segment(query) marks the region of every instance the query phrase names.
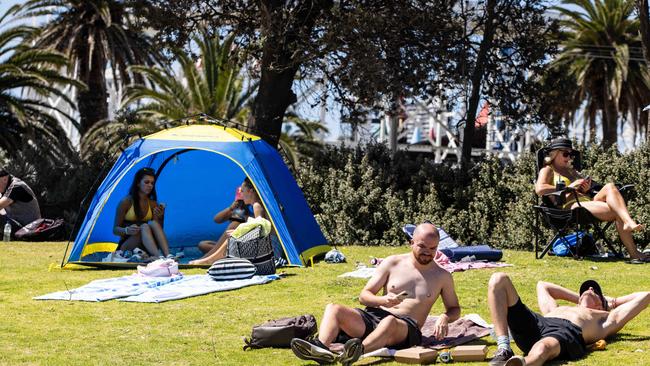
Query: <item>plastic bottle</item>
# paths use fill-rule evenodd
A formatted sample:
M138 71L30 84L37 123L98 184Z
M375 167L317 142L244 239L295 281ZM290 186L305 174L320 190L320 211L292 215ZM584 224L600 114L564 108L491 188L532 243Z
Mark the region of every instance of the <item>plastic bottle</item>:
M3 241L6 242L10 241L11 237L11 225L8 221L4 226Z

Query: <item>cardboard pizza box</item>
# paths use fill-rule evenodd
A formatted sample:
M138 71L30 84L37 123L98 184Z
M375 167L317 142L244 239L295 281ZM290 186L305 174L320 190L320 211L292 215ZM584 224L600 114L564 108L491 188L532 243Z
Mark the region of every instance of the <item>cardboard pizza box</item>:
M394 357L397 362L411 364L426 364L435 362L437 355L437 350L429 349L421 347L413 347L408 349L396 350Z
M487 355L488 347L485 345L467 345L463 346L458 346L451 350L451 355L454 362L480 361L484 361Z

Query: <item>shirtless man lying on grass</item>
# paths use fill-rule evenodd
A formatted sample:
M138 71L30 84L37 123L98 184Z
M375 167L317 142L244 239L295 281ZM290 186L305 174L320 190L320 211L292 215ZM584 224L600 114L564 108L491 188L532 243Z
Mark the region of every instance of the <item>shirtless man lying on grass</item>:
M421 329L435 301L441 295L446 311L437 318L434 336L439 339L445 338L448 330L448 323L457 319L461 313L451 274L442 268L433 260L438 247L439 235L435 225L425 222L416 227L411 242L411 253L387 257L377 268L374 275L361 292L358 300L367 307L363 309L355 309L336 304L328 304L322 319L318 339L307 341L295 338L291 343L291 347L296 356L305 360L312 360L322 364L330 364L338 361L345 365L351 365L363 354L383 347L400 348L407 348L421 344ZM342 354L336 354L328 348L334 342L345 343ZM381 289L383 295L376 295Z
M490 364L492 366L509 366L542 365L547 361L554 359L573 360L583 357L586 351L586 345L594 343L616 333L650 304L650 292L638 292L616 298L604 297L600 286L596 281L590 280L584 282L577 293L557 285L540 281L537 285L538 302L542 315L533 312L522 303L509 277L503 273L496 273L491 276L488 288L488 302L497 339L498 348ZM508 327L518 347L525 353L527 357L515 356L510 347L510 340L508 334ZM558 306L556 300L565 300L578 305L572 306Z

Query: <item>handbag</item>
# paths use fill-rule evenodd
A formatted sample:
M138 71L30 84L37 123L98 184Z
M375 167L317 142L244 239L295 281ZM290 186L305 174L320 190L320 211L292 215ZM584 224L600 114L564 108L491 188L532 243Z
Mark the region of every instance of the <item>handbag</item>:
M317 323L315 317L309 313L301 316L291 317L287 317L269 321L253 327L251 337L244 339L245 345L243 348L245 350L249 348L256 349L268 347L281 348L289 348L292 338L307 339L315 334L317 330Z
M259 226L238 238L230 237L228 242L227 257L234 257L247 259L256 267L256 275L265 275L274 274L276 271L272 244L270 235L261 236L262 230Z

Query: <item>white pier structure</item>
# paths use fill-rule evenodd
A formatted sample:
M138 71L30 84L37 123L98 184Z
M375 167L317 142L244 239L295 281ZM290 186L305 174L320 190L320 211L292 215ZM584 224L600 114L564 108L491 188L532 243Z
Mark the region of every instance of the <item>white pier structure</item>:
M402 117L398 116L382 115L351 131L351 135L346 138L346 144L353 145L360 143L366 143L373 140L387 144L397 150L402 150L433 153L436 164L448 160L459 161L462 153L462 127L454 128L459 118L458 112L448 111L439 99L435 98L427 102L419 100L404 106L404 113ZM543 141L547 134L547 128L542 125L522 125L510 126L503 121L501 116L489 113L485 127L488 131L484 147L472 149L472 156L494 155L501 159L515 160L524 152L530 150L532 144L536 141Z

